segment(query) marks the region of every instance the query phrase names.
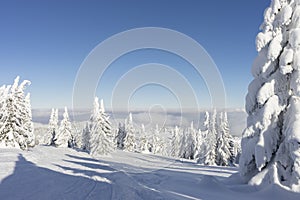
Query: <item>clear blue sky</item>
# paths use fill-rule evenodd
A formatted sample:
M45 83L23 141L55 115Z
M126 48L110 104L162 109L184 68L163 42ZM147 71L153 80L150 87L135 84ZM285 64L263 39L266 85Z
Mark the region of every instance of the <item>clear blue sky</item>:
M10 84L16 76L20 75L22 79L28 79L33 82L28 91L32 93L32 108L71 107L72 101L72 90L77 71L84 59L92 49L102 41L115 34L129 29L148 26L169 28L183 33L191 37L201 44L212 57L219 69L223 78L227 94L227 107L244 107L244 100L248 85L252 78L250 72L253 60L256 56L255 43L255 38L263 19L263 11L269 4L271 0L232 0L228 1L220 0L210 1L198 0L176 1L158 0L144 1L138 0L100 1L86 0L33 0L2 0L0 6L0 84ZM164 52L147 50L133 53L122 57L113 64L100 82L97 95L110 102L108 94L122 75L132 67L145 63L154 62L170 65L181 72L199 92L199 96L207 92L204 83L194 78L192 69L182 67L186 64L181 60ZM168 91L153 86L139 91L132 98L132 102L138 107L168 102ZM203 100L203 107L207 106L207 101ZM160 98L155 97L151 94L158 94Z

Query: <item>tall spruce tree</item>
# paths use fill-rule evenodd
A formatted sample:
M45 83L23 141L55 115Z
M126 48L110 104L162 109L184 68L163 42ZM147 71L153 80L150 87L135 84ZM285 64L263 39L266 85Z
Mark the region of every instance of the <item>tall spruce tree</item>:
M125 128L126 136L124 140L124 149L128 151L133 152L135 151L137 146L136 141L136 136L135 134L136 132L133 125L132 113L130 113L128 117L125 121Z
M90 148L90 154L95 157L101 156L102 155L106 155L110 153L114 150L114 147L113 136L111 128L111 124L109 120L109 117L105 112L103 100L100 101L100 106L99 103L98 97L95 97L94 103L94 107L93 112L91 118L91 123L90 138L89 142Z
M258 52L258 56L254 62L252 69L252 73L254 79L249 86L246 101L246 110L248 114L247 127L243 133L242 146L242 154L240 160L240 175L249 183L255 185L263 185L273 183L282 185L300 191L300 94L300 7L300 2L297 0L272 0L270 7L267 8L264 15L264 21L261 27L261 32L257 35L256 44Z
M0 121L1 128L0 129L0 146L20 148L24 150L28 149L28 147L33 147L35 144L35 137L33 131L32 119L31 112L30 98L29 94L26 98L25 92L26 86L30 85L30 81L26 80L19 84L20 77L16 77L13 85L8 87L4 86L1 90L2 95L0 103L1 105L1 112L2 110Z
M47 145L55 145L55 141L53 140L57 137L55 137L58 132L58 109L56 109L52 108L49 120L47 132L44 140Z
M58 130L58 134L56 134L55 139L55 145L58 147L73 147L72 134L72 125L70 121L67 108L65 106L62 122L61 120L60 126Z

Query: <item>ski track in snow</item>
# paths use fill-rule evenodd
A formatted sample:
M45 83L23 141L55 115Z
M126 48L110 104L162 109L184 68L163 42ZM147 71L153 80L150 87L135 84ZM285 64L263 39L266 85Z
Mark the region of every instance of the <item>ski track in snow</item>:
M24 151L13 149L1 149L0 154L0 199L10 200L29 199L33 200L37 199L92 199L126 199L130 200L143 199L217 199L300 199L300 194L293 193L273 185L263 190L240 183L236 175L229 177L237 172L237 168L197 165L192 161L186 160L182 160L147 154L130 153L121 151L117 151L110 156L103 157L98 160L90 157L87 153L65 148L58 148L43 146L38 146L28 151Z

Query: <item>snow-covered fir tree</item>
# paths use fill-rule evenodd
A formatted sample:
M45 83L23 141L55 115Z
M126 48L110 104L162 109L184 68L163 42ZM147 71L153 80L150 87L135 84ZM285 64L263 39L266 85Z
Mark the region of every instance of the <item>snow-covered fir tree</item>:
M53 140L57 137L55 137L58 132L58 109L56 109L52 108L48 125L47 133L46 133L44 141L46 142L46 145L55 145L55 141Z
M184 132L184 137L182 143L182 149L183 149L181 153L181 157L184 158L189 159L193 159L195 158L196 148L196 132L194 128L193 122L191 122L191 124L189 128Z
M125 124L119 123L118 128L118 129L116 136L116 140L115 138L117 144L117 148L121 150L124 150L124 143L126 135Z
M93 112L91 118L91 123L90 138L89 142L90 146L90 154L95 157L108 154L112 152L114 150L114 146L112 130L110 120L109 122L109 117L105 112L103 100L100 101L100 106L99 103L98 97L95 97L94 103L94 107Z
M209 125L209 129L206 142L207 142L207 152L206 157L204 163L206 165L215 165L216 163L216 151L217 137L216 122L217 114L216 110L214 110L212 115L210 119Z
M19 123L21 124L23 130L21 136L22 134L27 144L21 146L22 149L26 149L29 147L33 147L35 144L35 136L33 132L33 127L31 109L30 98L30 94L28 93L25 97L25 92L26 86L31 84L30 81L24 80L18 87L19 78L17 78L17 86L15 91L12 90L12 95L15 97L13 97L16 101L15 105L19 107L16 111L16 115L19 119ZM19 144L21 144L20 141Z
M201 136L202 142L198 145L200 145L198 148L198 154L196 156L197 163L202 164L206 163L205 162L206 155L208 150L208 146L206 141L208 137L208 135L210 128L209 126L210 116L208 112L205 112L204 120L203 125L203 130L201 132Z
M154 130L153 129L152 138L152 153L157 154L162 154L163 152L163 142L161 136L161 130L158 125L157 123Z
M216 110L214 110L212 115L211 118L207 112L206 111L205 116L206 118L204 124L207 129L206 131L207 131L205 138L205 141L202 146L201 153L199 153L197 161L198 163L208 165L216 165L216 151L217 139L216 120L217 114Z
M300 7L300 2L297 0L272 0L270 7L267 8L264 15L264 21L261 27L261 32L257 35L256 42L256 46L259 53L252 67L252 73L254 79L249 86L246 101L246 110L248 114L247 127L243 134L242 145L242 154L240 158L240 174L245 180L251 184L264 186L271 183L283 185L288 187L295 191L300 191L300 94Z
M178 126L174 126L176 127L172 130L172 134L171 149L171 156L175 157L179 157L180 155L181 139L181 134L179 129Z
M172 131L168 128L164 127L164 128L160 130L162 131L160 135L159 134L160 138L160 144L161 142L160 147L160 154L164 156L169 156L170 154L170 141L169 143L170 138L167 136L170 136L171 132Z
M72 137L73 147L75 148L82 149L82 142L83 138L82 140L83 135L82 124L80 123L74 123L76 122L72 123Z
M189 156L190 159L194 159L198 148L197 145L198 145L197 140L197 132L195 128L194 129L194 124L192 120L190 127L189 126L188 131L190 139L189 138L190 143L189 148L191 152Z
M100 111L102 115L103 120L104 118L103 130L107 138L108 143L107 144L108 148L110 151L114 151L116 147L115 143L114 142L115 135L113 131L112 132L112 127L111 123L109 119L110 117L105 111L104 103L102 99L101 101L100 106Z
M140 143L140 151L143 153L150 153L150 146L148 138L148 135L146 133L145 127L143 123L141 126L141 132L140 136L141 134Z
M207 146L206 141L208 133L209 127L209 113L207 112L205 112L203 125L203 129L201 131L201 143L199 144L198 153L196 156L197 163L202 164L204 164L205 158L207 151Z
M8 87L5 85L4 85L0 87L0 109L1 113L0 114L1 118L0 119L2 119L2 114L5 110L5 106L6 100L8 93L9 87Z
M60 126L54 140L57 147L73 147L72 129L72 126L69 117L67 108L65 106L62 122L61 120Z
M179 153L179 157L181 158L185 158L186 144L186 132L183 130L181 130L180 139Z
M232 137L231 144L230 144L232 148L231 149L232 154L233 156L233 160L234 164L239 164L239 160L241 153L241 138L237 137Z
M217 143L216 152L216 164L220 166L230 166L234 163L232 151L231 149L234 148L229 144L231 144L232 138L229 132L229 127L228 123L227 114L226 112L222 112L219 114L218 131Z
M204 141L203 133L202 132L200 128L199 127L198 131L194 132L196 133L196 142L194 155L194 159L197 160L200 154L201 150L202 144Z
M20 85L19 82L20 78L18 76L14 82L13 86L2 87L1 91L2 95L1 100L1 112L0 126L0 146L20 148L24 150L28 149L28 147L33 147L35 144L35 137L33 131L32 121L30 100L30 96L25 97L25 90L27 85L30 85L30 81L24 80Z
M28 147L34 147L35 145L35 141L34 128L32 120L31 102L30 99L30 93L28 93L25 98L24 103L25 106L24 113L25 111L24 116L25 114L24 119L25 119L24 122L25 131L27 132L27 137L28 135L27 141Z
M133 152L135 151L137 146L136 141L135 130L133 124L132 113L130 113L128 117L125 121L125 128L126 136L124 140L124 149L127 151Z
M82 135L81 149L85 151L90 151L90 136L91 138L90 134L91 136L90 129L91 129L89 121L88 123L87 121L83 130Z
M5 123L6 115L7 115L6 108L6 101L8 93L8 86L7 88L4 84L1 88L0 86L0 140L1 144L3 141L3 145L1 146L4 146L4 137L3 130L2 130L5 126L4 127Z

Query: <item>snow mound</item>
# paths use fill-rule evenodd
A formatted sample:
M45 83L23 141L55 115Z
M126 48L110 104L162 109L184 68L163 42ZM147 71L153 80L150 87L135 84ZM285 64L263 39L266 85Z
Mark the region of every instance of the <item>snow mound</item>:
M225 183L220 182L218 179L213 176L208 175L204 175L199 184L199 187L202 188L207 188L208 190L219 191L223 193L228 193L229 191L229 189L223 184Z

